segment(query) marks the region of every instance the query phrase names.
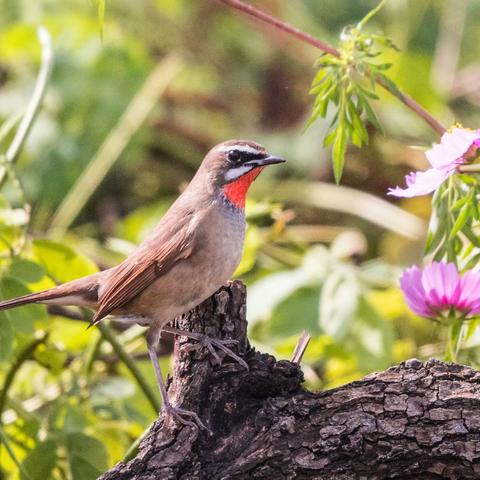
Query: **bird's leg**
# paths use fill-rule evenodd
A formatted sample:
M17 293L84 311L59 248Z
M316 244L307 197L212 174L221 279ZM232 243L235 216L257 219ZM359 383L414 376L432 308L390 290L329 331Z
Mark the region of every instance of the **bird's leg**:
M199 333L187 331L167 326L162 327L162 331L176 335L184 336L197 341L200 346L205 346L219 365L223 362L215 349L216 348L220 350L237 362L247 370L249 370L248 364L238 355L231 350L228 346L238 344L238 340L222 340L210 337L207 335ZM197 347L190 347L190 349L194 349Z
M166 414L176 419L183 424L193 426L197 428L199 427L208 431L208 428L203 423L195 412L190 411L173 406L169 400L165 383L162 375L157 356L156 347L160 339L161 330L155 327L151 327L147 334L147 343L149 356L153 366L157 382L162 399L162 407Z

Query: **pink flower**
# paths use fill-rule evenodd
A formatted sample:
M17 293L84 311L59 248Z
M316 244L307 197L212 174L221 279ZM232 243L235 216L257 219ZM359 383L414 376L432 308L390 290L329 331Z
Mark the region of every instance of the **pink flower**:
M408 305L412 311L421 316L432 318L444 317L467 318L480 313L480 272L468 271L461 277L454 264L442 262L434 262L422 269L416 266L409 267L403 274L400 280L400 285Z
M432 168L422 172L413 172L406 176L407 188L403 189L399 187L389 189L388 194L400 197L411 197L429 194L438 189L445 180L457 170L458 166L464 163L475 154L477 149L480 145L480 133L477 131L473 131L466 129L457 127L443 134L440 144L435 144L432 149L426 152L426 156Z

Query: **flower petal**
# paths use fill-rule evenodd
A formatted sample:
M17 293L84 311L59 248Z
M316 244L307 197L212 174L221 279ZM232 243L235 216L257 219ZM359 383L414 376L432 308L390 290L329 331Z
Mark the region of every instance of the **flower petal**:
M426 302L434 308L439 310L455 306L456 301L458 300L459 292L457 292L457 287L460 282L460 277L454 264L450 263L446 264L442 262L432 262L432 264L424 268L422 276L422 284L426 294Z
M471 314L480 312L480 273L472 271L467 271L463 276L461 280L461 292L460 297L457 302L457 308L460 310L470 310ZM471 310L479 310L475 312Z
M429 309L425 299L425 293L421 282L422 272L420 268L416 266L414 266L405 270L400 280L400 285L405 297L405 299L410 309L417 314L421 316L429 317L433 315L433 312Z
M440 273L443 285L443 300L454 307L460 295L460 288L459 288L461 281L460 277L454 263L450 262L445 265L440 263Z
M431 193L440 187L440 185L454 172L444 169L440 170L436 169L430 169L424 172L413 172L406 176L407 186L406 190L399 187L393 189L389 189L388 194L399 197L407 197L409 198L417 196L426 195Z
M474 271L467 271L461 278L454 263L434 262L422 269L415 266L406 270L402 276L400 282L407 303L414 312L422 316L431 317L441 316L452 309L456 311L456 316L460 315L463 319L480 314L480 272Z
M455 165L464 155L480 136L478 132L463 128L457 127L443 134L440 144L434 144L431 150L427 151L426 154L428 160L433 167L439 169Z

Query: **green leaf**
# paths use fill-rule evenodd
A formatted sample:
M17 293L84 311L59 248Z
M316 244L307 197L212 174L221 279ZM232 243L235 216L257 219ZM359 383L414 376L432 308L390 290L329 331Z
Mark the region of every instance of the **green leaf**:
M3 444L5 449L15 465L16 465L20 472L22 477L20 478L27 480L32 480L32 479L25 470L23 466L17 457L14 450L10 444L9 440L5 434L1 426L0 427L0 445ZM0 475L4 472L0 467Z
M480 262L480 253L477 253L469 259L463 270L466 271L473 269L478 266L478 265Z
M471 205L467 204L462 207L457 218L456 219L451 231L449 235L449 241L452 241L456 236L462 229L470 218L469 214Z
M478 248L480 248L480 238L474 233L469 225L464 225L463 229L462 227L462 232L467 238L471 243L473 245Z
M25 283L34 283L40 281L45 274L44 270L39 264L29 260L23 259L19 257L15 257L11 263L8 272L9 276L16 278L21 281Z
M463 321L456 320L452 320L453 323L449 326L449 337L445 354L445 361L456 361L459 350L460 350L466 328Z
M348 141L348 127L346 121L342 121L338 125L332 151L333 167L334 177L337 184L340 182L342 175L344 167L346 150Z
M283 338L288 336L297 334L302 330L308 330L313 336L321 332L318 326L318 315L319 287L300 287L284 300L277 305L270 320L263 326L263 331L267 338ZM296 321L292 322L293 317Z
M62 423L61 428L62 432L68 432L69 434L80 433L84 431L87 424L87 420L82 410L78 406L66 403L61 410L61 419Z
M477 328L479 325L479 320L478 318L474 318L469 320L465 322L466 324L465 341L471 340L470 339L475 332Z
M349 102L348 112L353 131L352 132L352 139L357 146L360 147L364 144L368 144L368 134L358 113L357 112L357 108L353 102Z
M256 256L258 249L262 245L261 236L257 227L253 225L249 224L247 226L244 245L242 259L236 270L234 274L235 277L243 274L249 271L253 268L255 264Z
M271 317L274 311L277 316L277 312L284 313L283 307L278 306L296 292L295 291L304 287L308 288L315 279L322 278L325 273L320 266L326 264L330 255L326 248L322 247L317 247L304 257L304 262L301 267L291 270L275 272L260 279L249 286L249 294L247 297L247 313L250 326L263 320L264 321ZM316 311L318 307L319 290L317 286L310 294L316 297L314 309ZM313 317L313 325L316 325L317 314L315 313ZM289 325L292 325L291 319L285 318ZM316 266L312 273L312 265Z
M52 440L47 440L37 444L33 450L29 452L29 453L22 463L23 468L28 475L21 474L21 480L44 480L52 478L51 475L57 461L57 444Z
M68 353L65 351L58 348L54 345L48 344L50 345L42 345L37 348L34 355L35 359L43 366L47 368L53 372L51 373L58 374L63 368L68 358Z
M454 202L451 208L452 211L456 211L460 209L463 205L464 206L467 201L469 201L469 196L465 196L460 198Z
M371 107L368 101L364 100L362 103L362 105L364 109L366 115L371 124L383 135L385 134L382 126L375 112Z
M445 231L445 225L441 224L443 228L440 228L434 232L429 231L427 237L425 248L425 255L433 252L444 242L446 238Z
M106 4L106 0L98 0L98 18L100 30L100 35L103 40L104 29L105 15Z
M402 93L395 83L387 76L383 74L379 73L378 73L374 76L385 85L389 91L401 101L403 102L404 98Z
M12 351L12 347L14 336L14 330L10 320L5 312L0 312L0 362L7 360L10 358Z
M359 296L359 286L353 272L333 271L327 278L323 284L320 297L319 318L319 324L322 331L333 337L337 341L342 341L347 333L350 325L354 318L357 309Z
M336 137L336 130L332 130L325 138L323 143L324 147L326 147L332 144Z
M81 433L73 433L67 435L67 439L66 443L68 460L71 474L73 480L94 480L105 471L108 465L108 457L107 452L103 444L98 440Z
M62 283L97 272L99 268L91 260L63 244L47 240L35 240L33 243L33 250L35 255L48 274L56 281Z
M47 320L47 315L45 307L41 305L31 304L6 311L5 313L11 321L13 326L16 331L26 333L32 333L34 330L34 322L37 320ZM0 279L0 295L2 299L14 298L20 296L31 293L24 283L12 277L4 277Z
M356 83L355 86L356 93L358 97L364 96L368 97L374 100L378 100L379 98L377 94L373 91L362 87L360 84Z
M97 396L111 401L120 400L130 397L134 395L136 390L134 385L129 379L122 377L108 377L95 387L93 391L93 397Z
M173 198L167 197L161 200L136 209L125 217L119 224L117 228L117 235L133 243L138 243L143 240L150 231L154 228L158 221L167 211L173 202Z
M392 352L394 336L391 324L382 317L372 306L363 295L359 299L356 320L353 324L350 338L352 339L353 348L359 361L362 370L369 371L376 369L383 369L390 365L392 361Z

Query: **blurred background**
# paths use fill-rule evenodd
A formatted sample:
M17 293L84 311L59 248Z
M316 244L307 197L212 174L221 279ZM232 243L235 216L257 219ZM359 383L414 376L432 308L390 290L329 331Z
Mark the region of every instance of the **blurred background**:
M53 285L118 263L134 248L187 184L209 147L229 138L246 138L262 143L272 153L289 159L286 165L264 172L252 189L247 207L248 229L244 257L236 275L248 284L248 315L251 343L258 349L289 359L302 329L313 335L303 363L308 388L331 388L412 357L443 357L443 329L408 312L396 283L403 266L421 262L431 197L401 200L386 197L387 188L403 183L406 172L427 167L422 150L438 138L425 124L387 92L374 105L386 135L368 125L371 142L365 149L348 148L345 174L339 187L333 182L329 150L321 146L326 125L319 121L305 131L313 97L308 95L319 51L211 0L117 0L105 3L94 0L0 0L0 153L6 151L32 93L40 65L40 49L35 27L43 24L52 35L55 61L43 105L13 172L0 182L0 291L2 299ZM125 330L111 322L118 341L115 345L96 329L86 330L79 311L56 311L49 315L43 306L32 306L0 313L0 479L92 479L121 458L157 415L148 391L158 396L140 327ZM458 120L470 128L478 124L479 80L480 4L473 0L390 0L366 29L389 35L401 51L383 54L382 61L394 62L390 73L397 84L447 126ZM378 3L372 0L259 0L254 4L335 46L342 28L359 20ZM160 345L161 366L167 373L170 366L171 338ZM478 367L480 360L473 343L461 354L461 361ZM134 375L122 356L134 358L140 370Z

